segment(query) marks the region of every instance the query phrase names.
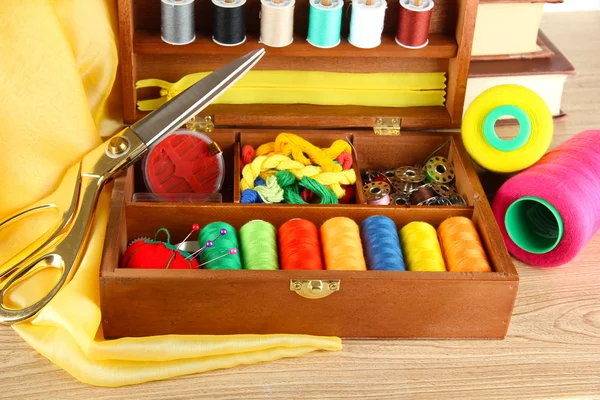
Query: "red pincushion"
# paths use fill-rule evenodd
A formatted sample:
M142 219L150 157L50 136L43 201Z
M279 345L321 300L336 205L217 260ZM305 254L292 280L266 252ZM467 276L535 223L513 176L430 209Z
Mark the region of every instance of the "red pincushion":
M162 242L151 242L141 239L132 243L126 250L121 261L121 268L137 268L160 269L175 269L195 269L199 268L198 261L194 258L186 260L184 255L179 251L169 248ZM175 257L172 256L175 251Z

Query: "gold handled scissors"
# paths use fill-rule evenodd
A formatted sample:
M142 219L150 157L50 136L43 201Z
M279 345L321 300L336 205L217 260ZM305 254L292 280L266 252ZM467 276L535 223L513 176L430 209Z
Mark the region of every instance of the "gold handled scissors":
M266 52L262 49L258 49L243 56L209 75L154 111L87 154L67 171L58 188L51 195L0 223L0 229L37 212L49 209L59 210L59 220L55 227L8 261L0 270L0 322L12 323L24 320L37 314L72 277L80 261L88 240L98 197L104 185L122 171L140 159L153 144L173 132L201 111L238 80L256 64ZM52 267L61 269L62 273L57 283L42 299L25 308L15 309L5 305L5 296L8 290L29 277L40 267Z

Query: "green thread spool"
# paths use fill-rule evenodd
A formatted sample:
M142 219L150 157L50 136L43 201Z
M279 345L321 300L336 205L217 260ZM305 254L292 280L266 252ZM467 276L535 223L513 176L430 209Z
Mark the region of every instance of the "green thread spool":
M240 230L240 236L242 251L243 268L247 270L275 270L279 269L278 253L275 227L266 221L258 220L247 222Z
M199 256L200 264L209 262L201 268L216 270L241 270L242 266L239 251L235 254L229 254L232 248L239 249L239 244L235 228L227 223L221 222L214 222L207 225L200 231L199 238L199 243L200 247L205 246L208 241L213 241L213 247L207 247ZM228 232L224 235L220 235L222 228ZM229 253L228 256L215 260L214 259Z
M310 0L309 24L307 41L313 46L321 48L331 48L337 46L341 40L342 13L343 1L339 0Z

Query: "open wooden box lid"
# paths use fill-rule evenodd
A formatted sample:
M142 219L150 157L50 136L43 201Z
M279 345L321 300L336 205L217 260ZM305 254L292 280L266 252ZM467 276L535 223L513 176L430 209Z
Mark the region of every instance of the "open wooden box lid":
M253 104L236 105L220 104L210 106L202 112L218 127L267 127L372 128L380 124L396 133L397 129L421 129L458 128L461 122L478 0L436 0L432 17L428 46L417 50L407 49L397 45L394 39L397 27L399 0L387 0L388 5L381 45L373 49L358 49L347 42L348 18L343 18L342 43L333 49L317 49L306 42L309 1L297 1L295 7L294 43L284 48L270 48L258 43L260 0L246 0L247 40L241 45L233 47L218 46L211 39L211 1L195 1L196 40L189 45L177 46L166 44L160 38L160 0L118 0L121 72L122 76L124 119L126 123L133 123L145 114L137 109L136 104L145 94L139 95L135 87L137 80L153 78L174 82L191 73L211 71L256 48L265 47L267 54L256 66L254 70L293 70L355 73L376 72L445 72L446 93L444 106L406 107L389 107Z

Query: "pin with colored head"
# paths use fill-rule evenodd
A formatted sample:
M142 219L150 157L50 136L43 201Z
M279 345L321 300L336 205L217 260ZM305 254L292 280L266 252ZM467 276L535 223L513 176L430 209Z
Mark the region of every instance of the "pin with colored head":
M235 248L231 248L228 253L226 253L211 260L205 262L199 265L199 267L201 267L205 265L220 259L228 256L237 254L237 249Z
M203 246L198 250L190 255L188 259L195 257L204 251L208 248L213 246L215 241L221 237L226 235L227 234L227 230L225 229L221 229L218 236L216 237L212 240L207 241L204 246Z
M177 250L180 250L181 247L193 233L199 231L200 229L200 228L199 224L196 224L196 223L192 225L192 230L185 238L177 247Z

